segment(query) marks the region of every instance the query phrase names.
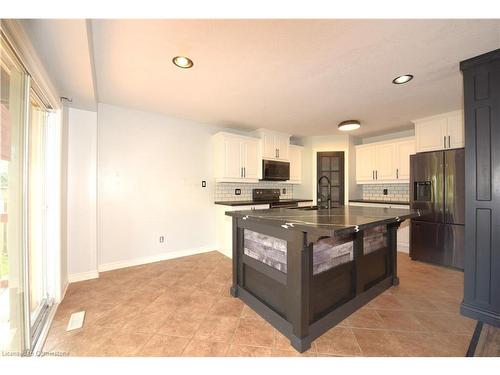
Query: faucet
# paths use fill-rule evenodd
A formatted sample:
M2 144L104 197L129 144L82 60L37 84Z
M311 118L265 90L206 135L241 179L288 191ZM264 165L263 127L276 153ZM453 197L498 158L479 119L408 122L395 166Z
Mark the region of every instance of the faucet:
M328 193L326 199L327 201L327 208L330 209L331 207L331 183L330 179L326 176L323 176L319 178L317 188L318 193L318 197L323 203L323 198L325 198L321 193L320 195L320 185L322 180L325 179L327 180L328 186Z

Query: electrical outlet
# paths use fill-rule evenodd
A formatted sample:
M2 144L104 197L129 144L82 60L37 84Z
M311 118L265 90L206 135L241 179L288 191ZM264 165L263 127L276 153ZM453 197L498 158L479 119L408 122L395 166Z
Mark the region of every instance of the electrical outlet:
M241 195L241 189L237 188L236 190L235 188L235 195Z
M159 242L161 243L164 243L165 239L164 236L160 236L159 238Z
M286 195L286 188L283 188L282 190L282 194Z
M383 195L388 195L388 189L383 189Z
M202 187L205 188L207 186L206 181L202 181Z

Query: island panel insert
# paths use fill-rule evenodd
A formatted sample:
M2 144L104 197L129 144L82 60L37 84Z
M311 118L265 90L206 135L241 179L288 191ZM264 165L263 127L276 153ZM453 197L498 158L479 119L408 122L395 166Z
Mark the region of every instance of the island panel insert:
M364 254L368 254L373 252L387 248L387 243L388 235L386 226L381 225L371 228L364 230L364 237L363 248Z
M253 231L248 229L244 229L244 254L286 274L287 272L287 241L278 238ZM313 243L313 274L315 275L328 270L341 264L353 261L353 235L339 235L334 238L328 237L320 239Z
M396 237L400 222L418 214L409 210L403 214L400 209L395 216L391 210L367 210L357 207L336 209L332 214L318 211L318 217L332 216L332 222L344 210L347 219L355 215L370 214L374 218L371 223L368 216L364 217L362 226L340 226L332 223L329 231L323 226L311 224L296 226L288 224L291 217L297 217L293 210L280 209L278 216L274 210L255 212L242 211L228 213L233 219L233 283L230 294L241 299L289 339L293 347L300 352L307 350L315 339L387 289L399 283L397 272ZM314 254L323 246L327 248L351 243L353 256L349 253L350 260L315 272ZM265 220L268 215L284 217L282 222ZM261 255L267 249L277 256ZM320 263L316 255L316 266Z

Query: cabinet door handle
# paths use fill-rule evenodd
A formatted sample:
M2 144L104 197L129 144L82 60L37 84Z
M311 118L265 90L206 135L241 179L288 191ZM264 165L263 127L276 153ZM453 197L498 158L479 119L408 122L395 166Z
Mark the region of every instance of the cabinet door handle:
M442 137L444 138L444 148L446 148L446 136Z
M278 148L277 152L278 150L278 159L280 156L280 149Z
M240 177L243 177L243 167L241 167L240 170Z
M246 167L243 167L243 177L246 177Z
M398 180L399 176L399 171L400 170L396 169L396 177Z
M375 179L378 180L378 170L376 170L375 173Z
M451 136L448 136L448 148L451 148L451 141L450 143Z

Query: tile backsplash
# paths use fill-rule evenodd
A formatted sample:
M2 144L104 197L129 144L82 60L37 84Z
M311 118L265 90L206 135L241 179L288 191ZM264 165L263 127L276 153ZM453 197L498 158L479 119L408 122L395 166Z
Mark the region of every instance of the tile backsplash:
M362 185L362 198L369 200L376 200L399 201L409 201L409 183L403 183L401 184L368 184ZM383 194L384 189L387 189L387 195Z
M252 189L261 188L280 189L281 194L280 199L293 199L293 184L263 181L260 182L251 184L247 183L216 183L215 190L215 201L235 201L252 200ZM241 189L241 195L235 195L235 189ZM286 189L286 193L283 193L283 189Z

